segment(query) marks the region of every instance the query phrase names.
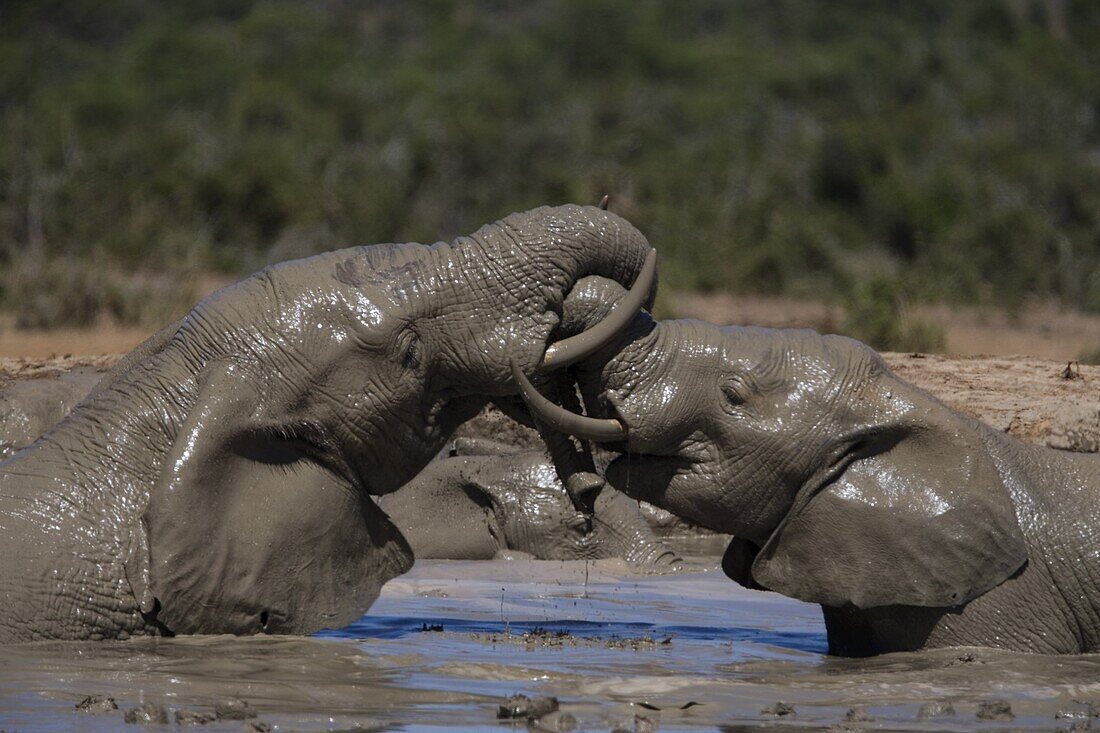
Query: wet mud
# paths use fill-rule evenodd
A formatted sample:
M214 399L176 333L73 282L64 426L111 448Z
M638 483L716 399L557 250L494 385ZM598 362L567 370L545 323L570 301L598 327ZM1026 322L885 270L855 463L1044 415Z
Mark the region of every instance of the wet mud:
M739 589L717 570L715 558L694 558L686 571L669 575L637 575L622 561L426 561L388 584L369 614L347 628L310 637L203 637L99 643L38 643L0 647L0 729L34 731L139 729L122 722L133 710L163 711L170 724L214 716L202 730L239 731L266 724L278 730L393 729L427 731L451 727L505 730L512 726L562 730L571 717L579 730L954 730L958 731L1065 730L1094 721L1100 696L1100 656L1053 657L963 648L853 660L827 657L819 608L773 594ZM498 718L501 707L518 695L558 699L558 710L545 719ZM111 697L117 707L83 712L75 706L92 695ZM218 715L235 698L257 716L238 720Z

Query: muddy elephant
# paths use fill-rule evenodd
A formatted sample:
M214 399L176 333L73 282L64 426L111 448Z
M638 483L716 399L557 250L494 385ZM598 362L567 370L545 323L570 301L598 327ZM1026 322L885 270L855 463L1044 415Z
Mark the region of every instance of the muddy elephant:
M376 245L341 250L273 266L215 294L131 353L55 428L0 467L0 640L124 638L134 634L305 632L344 625L367 610L385 581L410 567L412 554L399 532L369 497L394 491L418 473L443 447L453 429L493 398L515 392L508 359L517 359L527 368L566 365L592 344L558 340L547 349L566 295L579 277L598 273L652 297L653 252L643 236L625 220L593 207L563 206L514 214L449 243Z
M63 373L42 378L10 379L0 383L0 460L6 459L22 448L32 443L48 429L61 420L95 385L103 376L102 372L92 367L78 367Z
M428 466L418 476L396 492L379 498L378 502L411 545L415 558L490 559L501 553L520 552L542 560L562 560L620 558L639 565L673 567L681 562L681 558L654 534L636 502L610 487L602 490L596 500L594 514L587 515L577 511L544 451L521 450L489 440L457 439L448 454Z
M602 489L590 516L577 511L544 450L523 449L483 438L458 438L415 478L400 489L375 500L401 532L417 559L487 559L520 553L542 560L564 560L620 558L645 567L674 567L683 560L649 525L677 524L671 514L648 506L648 514L634 501L610 487ZM15 379L0 386L0 447L12 453L28 445L63 418L105 375L96 369L80 368L52 376L25 380ZM663 524L649 515L659 513Z
M634 498L645 500L711 529L736 536L723 557L723 570L739 583L822 604L831 653L849 656L954 645L976 645L1045 653L1100 652L1100 459L1023 443L948 408L932 396L897 378L872 349L852 339L806 331L714 326L700 321L654 321L642 313L624 334L576 369L588 417L567 413L524 385L530 407L548 423L600 442L617 456L605 470L609 483ZM597 293L590 297L592 315L603 311L608 296Z

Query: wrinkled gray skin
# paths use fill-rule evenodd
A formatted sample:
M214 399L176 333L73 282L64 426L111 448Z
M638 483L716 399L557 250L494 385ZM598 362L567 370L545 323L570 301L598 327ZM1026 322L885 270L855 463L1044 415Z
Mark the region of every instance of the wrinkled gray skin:
M93 368L81 367L53 377L25 379L13 379L0 383L0 460L8 458L20 449L30 444L47 430L62 419L104 376L101 372Z
M398 491L378 498L377 503L402 533L417 559L491 559L502 553L520 552L542 560L622 558L638 565L674 566L683 560L655 534L637 502L608 486L596 500L594 516L588 517L577 511L544 452L517 448L486 439L460 438L439 458ZM0 443L8 455L28 445L65 416L105 375L93 369L76 369L54 377L10 381L0 387L0 417Z
M517 551L545 560L620 558L642 565L672 566L682 560L653 533L635 502L613 488L605 488L596 499L594 514L589 518L575 509L553 466L542 451L523 451L487 440L457 439L448 456L435 461L401 489L379 499L379 504L410 543L416 558L469 559L490 559L505 551Z
M596 273L630 286L650 249L644 238L624 220L597 208L569 206L515 214L451 243L386 245L347 249L273 266L204 300L191 313L135 350L57 427L0 467L0 640L119 638L150 633L304 633L348 623L367 609L386 580L407 570L413 557L405 540L369 497L392 492L416 475L443 446L452 430L493 397L514 392L508 357L533 372L558 321L562 300L579 277Z
M627 440L605 446L620 455L605 470L609 483L632 497L649 502L713 530L736 535L722 562L728 575L745 586L766 588L823 606L831 652L846 656L954 645L978 645L1045 653L1100 652L1100 462L1093 456L1060 452L1020 442L950 409L930 395L895 377L873 350L855 340L808 331L718 327L698 321L654 322L642 313L623 337L577 370L586 405L594 416L619 418L629 431ZM596 292L590 299L601 310L607 294Z

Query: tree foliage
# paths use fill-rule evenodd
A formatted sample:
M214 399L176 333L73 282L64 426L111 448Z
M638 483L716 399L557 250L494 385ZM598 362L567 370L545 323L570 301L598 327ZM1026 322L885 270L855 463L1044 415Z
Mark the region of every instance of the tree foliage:
M19 263L66 258L93 272L246 271L273 260L354 243L449 238L509 212L545 203L594 202L606 191L662 252L664 277L679 287L827 296L854 293L872 279L895 279L923 298L1014 305L1032 294L1100 310L1100 6L1087 0L980 0L881 4L860 0L676 0L483 0L256 2L241 0L11 0L0 9L0 256L10 272L48 271Z

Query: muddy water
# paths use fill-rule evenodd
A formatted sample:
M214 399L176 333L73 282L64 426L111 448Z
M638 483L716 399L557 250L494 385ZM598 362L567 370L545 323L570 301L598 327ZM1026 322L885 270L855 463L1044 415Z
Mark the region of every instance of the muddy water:
M1074 700L1100 701L1100 656L1046 657L961 649L856 660L828 659L819 609L772 594L743 591L720 575L714 559L695 561L690 572L640 576L620 562L420 562L411 573L388 584L370 614L348 628L310 638L251 638L213 637L90 644L31 644L0 648L0 729L26 731L123 730L122 713L143 701L164 705L170 717L178 709L211 712L219 699L231 695L246 699L275 730L323 730L384 725L410 731L450 727L497 728L496 705L513 692L552 695L588 730L604 730L639 713L659 723L661 730L702 729L751 730L761 726L823 729L970 730L1066 729L1086 710ZM114 696L121 710L98 716L75 713L72 706L90 693ZM1007 700L1014 719L979 720L982 702ZM920 721L925 703L951 703L955 714ZM794 714L771 718L760 711L781 700L793 706ZM204 729L241 731L241 721L222 721ZM875 719L843 722L846 716Z

